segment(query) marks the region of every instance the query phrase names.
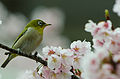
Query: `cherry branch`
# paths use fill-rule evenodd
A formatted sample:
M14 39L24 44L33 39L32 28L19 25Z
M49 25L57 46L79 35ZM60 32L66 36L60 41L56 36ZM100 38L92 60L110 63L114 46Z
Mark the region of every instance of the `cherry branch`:
M2 44L0 44L0 48L4 49L10 52L8 53L4 53L7 54L11 54L9 53L17 54L21 56L22 56L35 60L37 62L39 62L45 66L47 66L47 62L42 59L42 58L37 56L36 54L32 55L29 55L17 50L10 48L9 47Z
M29 58L36 61L37 62L39 62L45 66L47 66L47 62L42 59L42 58L37 56L37 53L36 53L33 55L29 55L17 50L10 48L9 47L2 44L0 44L0 48L4 49L10 52L5 53L5 55L13 53L14 54L15 54L25 57ZM77 76L73 75L72 74L71 79L79 79Z

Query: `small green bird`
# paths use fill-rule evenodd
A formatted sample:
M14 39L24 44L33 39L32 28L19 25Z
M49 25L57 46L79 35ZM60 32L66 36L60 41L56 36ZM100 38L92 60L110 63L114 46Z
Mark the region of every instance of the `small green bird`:
M37 20L33 20L29 22L22 32L17 38L12 46L13 49L17 49L23 52L24 53L28 54L28 55L32 54L32 53L40 44L43 38L43 31L45 27L50 25L52 24L47 24L43 21L39 19L35 19ZM8 63L14 58L19 55L15 54L10 54L4 63L3 63L1 67L4 68L5 68Z

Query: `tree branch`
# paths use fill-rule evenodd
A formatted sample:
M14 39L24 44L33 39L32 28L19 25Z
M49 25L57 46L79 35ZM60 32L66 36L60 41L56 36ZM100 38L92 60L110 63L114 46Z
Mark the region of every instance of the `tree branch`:
M2 44L0 44L0 48L4 49L10 52L4 54L6 54L6 55L11 53L20 55L21 56L29 58L35 60L37 62L39 62L45 66L47 66L47 62L45 61L40 57L36 56L37 54L36 53L33 55L28 55L20 51L10 48L9 47ZM71 79L79 79L77 76L73 75L72 74Z
M45 66L47 66L47 62L42 59L42 58L35 55L29 55L17 50L10 48L9 47L2 44L0 44L0 48L4 49L10 52L10 53L17 54L21 56L22 56L35 60L37 62L39 62ZM8 54L8 53L7 52L7 54Z

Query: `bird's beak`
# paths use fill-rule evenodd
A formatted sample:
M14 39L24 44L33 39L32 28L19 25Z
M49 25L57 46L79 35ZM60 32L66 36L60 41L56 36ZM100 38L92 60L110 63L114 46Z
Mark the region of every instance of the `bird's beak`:
M45 26L49 26L53 24L51 24L45 24Z

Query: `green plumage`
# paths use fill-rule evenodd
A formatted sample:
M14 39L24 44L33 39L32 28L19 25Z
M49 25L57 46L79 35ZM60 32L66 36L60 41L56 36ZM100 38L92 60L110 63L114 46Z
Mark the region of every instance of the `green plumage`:
M24 53L28 54L28 55L32 53L40 44L42 40L43 36L43 31L46 26L50 25L52 24L47 24L41 20L37 19L38 20L33 20L27 24L27 25L22 32L17 38L13 44L12 48L15 49L17 49L23 52ZM8 63L14 58L19 55L14 54L10 54L6 60L2 65L2 66L0 67L5 68Z

